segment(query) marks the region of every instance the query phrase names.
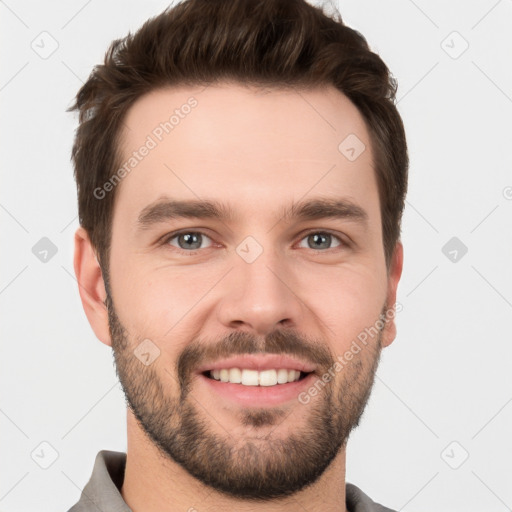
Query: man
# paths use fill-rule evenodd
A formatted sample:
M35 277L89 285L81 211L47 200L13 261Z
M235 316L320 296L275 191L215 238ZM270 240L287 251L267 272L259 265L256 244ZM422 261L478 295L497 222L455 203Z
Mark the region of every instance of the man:
M72 511L118 511L389 511L345 479L346 442L352 429L357 426L370 394L381 350L395 339L394 307L403 258L400 225L407 185L408 158L403 125L394 103L396 84L382 60L370 51L363 36L302 0L187 0L147 21L138 32L112 44L102 65L95 68L71 107L81 113L73 153L78 192L80 225L75 236L75 269L85 313L98 339L113 348L117 372L127 399L128 453L103 450L97 455L93 475Z

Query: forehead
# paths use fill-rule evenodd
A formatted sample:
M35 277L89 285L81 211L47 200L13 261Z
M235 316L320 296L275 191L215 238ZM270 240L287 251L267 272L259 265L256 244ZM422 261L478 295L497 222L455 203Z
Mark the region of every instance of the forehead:
M378 214L378 196L369 134L362 116L350 100L331 85L308 90L292 89L261 89L238 84L225 83L220 85L163 88L144 95L132 106L125 117L120 149L125 172L116 192L115 214L135 220L142 209L164 195L178 199L229 198L235 209L259 209L263 213L275 207L282 211L283 202L298 201L309 194L347 197L365 205L370 214Z

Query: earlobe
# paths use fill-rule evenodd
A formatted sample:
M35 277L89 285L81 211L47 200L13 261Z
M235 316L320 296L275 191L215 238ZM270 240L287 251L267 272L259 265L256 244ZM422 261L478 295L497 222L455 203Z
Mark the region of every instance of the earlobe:
M95 252L87 232L84 228L80 226L75 233L74 241L75 245L74 250L74 267L75 273L78 283L79 292L84 311L93 330L98 339L106 345L111 346L111 340L108 322L108 312L105 305L106 293L105 286L100 266Z
M399 240L395 246L393 255L388 274L388 282L386 303L389 308L394 308L396 301L397 289L399 281L401 277L403 266L403 245ZM387 347L393 342L396 336L397 332L395 320L396 315L396 311L389 311L386 317L386 324L383 330L382 337L382 347Z

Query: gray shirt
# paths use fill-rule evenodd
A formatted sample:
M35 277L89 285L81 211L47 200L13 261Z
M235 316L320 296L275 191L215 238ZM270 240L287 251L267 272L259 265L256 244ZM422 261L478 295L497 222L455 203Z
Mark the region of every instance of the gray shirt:
M124 478L126 459L126 453L106 450L102 450L97 454L91 478L84 488L79 501L67 512L132 512L123 499L120 491ZM392 510L374 502L355 485L346 482L346 505L349 512L396 512Z

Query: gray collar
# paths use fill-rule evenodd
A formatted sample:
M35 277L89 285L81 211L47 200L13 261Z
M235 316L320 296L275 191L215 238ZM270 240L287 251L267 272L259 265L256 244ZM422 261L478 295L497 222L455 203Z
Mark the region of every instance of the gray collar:
M120 491L124 478L124 473L126 461L126 453L106 450L101 450L96 457L92 474L88 482L83 490L79 501L67 512L132 512L122 497Z

